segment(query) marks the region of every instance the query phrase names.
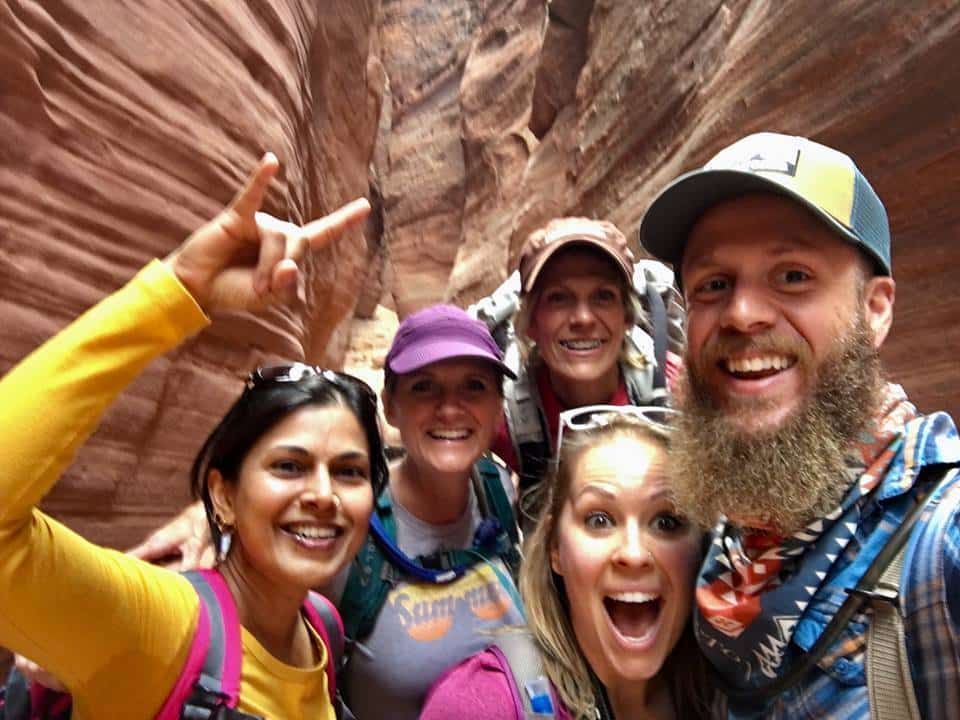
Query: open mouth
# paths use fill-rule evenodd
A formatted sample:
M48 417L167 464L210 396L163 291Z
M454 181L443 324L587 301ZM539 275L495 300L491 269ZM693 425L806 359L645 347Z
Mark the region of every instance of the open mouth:
M662 598L656 594L637 592L628 592L604 597L603 603L612 625L620 636L629 641L641 641L649 639L656 630L662 607Z
M310 548L318 548L329 547L344 533L343 528L331 525L321 525L301 523L295 523L281 526L282 532L294 539L300 545Z
M770 377L782 371L793 367L797 362L797 357L792 355L778 354L767 354L746 358L727 358L720 361L720 367L735 378L747 380Z
M573 339L569 340L562 340L558 342L564 349L576 352L587 352L595 350L604 345L606 341L598 339Z

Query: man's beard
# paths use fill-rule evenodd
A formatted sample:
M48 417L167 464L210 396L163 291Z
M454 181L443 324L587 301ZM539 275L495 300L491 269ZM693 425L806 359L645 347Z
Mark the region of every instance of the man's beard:
M836 508L852 483L846 467L848 449L872 423L882 388L880 361L870 330L862 313L858 313L849 331L836 341L833 349L817 368L808 349L790 346L789 352L798 355L797 370L807 373L807 396L799 407L774 430L746 431L730 422L730 415L747 414L763 407L756 399L725 409L719 408L696 365L688 358L677 394L679 410L683 411L671 444L671 472L678 507L691 519L709 528L723 515L738 524L788 535ZM736 343L738 349L784 350L783 344L771 339L756 341L752 338ZM718 346L706 353L706 361L716 363L728 350Z

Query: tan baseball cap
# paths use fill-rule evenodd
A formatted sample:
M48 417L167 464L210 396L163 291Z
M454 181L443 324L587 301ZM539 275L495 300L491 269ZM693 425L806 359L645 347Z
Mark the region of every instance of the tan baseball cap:
M628 286L632 283L634 259L624 234L610 221L573 217L553 219L545 226L531 233L528 237L521 252L519 267L522 292L527 294L532 289L545 265L556 252L565 247L576 244L581 244L596 248L604 252L622 273Z

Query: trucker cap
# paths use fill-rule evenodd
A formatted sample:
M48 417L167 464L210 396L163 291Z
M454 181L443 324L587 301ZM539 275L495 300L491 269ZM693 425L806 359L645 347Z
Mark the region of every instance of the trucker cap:
M722 150L702 168L683 175L666 187L654 200L643 219L640 230L640 243L650 254L679 268L689 233L699 218L714 205L744 194L760 192L776 193L794 200L807 208L834 230L840 237L854 245L872 260L878 274L891 275L890 236L887 214L881 200L850 157L838 151L805 138L765 132L747 136Z

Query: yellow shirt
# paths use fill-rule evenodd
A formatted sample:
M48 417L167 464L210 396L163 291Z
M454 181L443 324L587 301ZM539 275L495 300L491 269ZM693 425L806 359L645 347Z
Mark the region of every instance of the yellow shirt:
M199 600L188 582L179 575L91 544L35 507L60 476L116 396L154 359L206 325L207 318L166 266L154 260L125 287L101 301L10 371L0 382L0 644L27 656L57 675L73 693L75 720L114 718L154 718L178 678L193 640ZM327 689L325 648L320 663L315 668L295 668L273 658L244 628L239 710L273 719L334 720Z

